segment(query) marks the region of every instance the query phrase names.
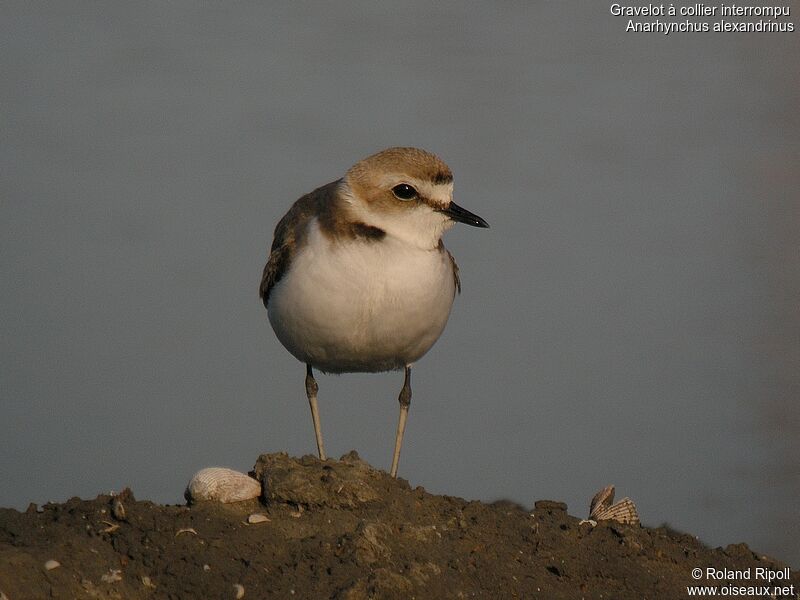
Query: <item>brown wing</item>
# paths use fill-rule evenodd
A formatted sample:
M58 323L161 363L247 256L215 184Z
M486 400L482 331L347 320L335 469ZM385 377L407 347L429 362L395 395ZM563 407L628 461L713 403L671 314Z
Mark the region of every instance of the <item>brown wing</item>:
M263 272L259 293L265 307L267 307L271 290L278 283L289 268L297 247L306 233L309 221L316 215L326 215L330 212L328 209L335 195L335 191L341 180L337 180L313 191L297 200L276 226L270 254Z

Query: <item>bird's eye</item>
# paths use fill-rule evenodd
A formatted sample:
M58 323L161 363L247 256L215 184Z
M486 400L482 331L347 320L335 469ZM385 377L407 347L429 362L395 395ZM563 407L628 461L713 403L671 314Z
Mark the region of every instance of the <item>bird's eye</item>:
M417 197L417 192L415 188L407 184L403 183L395 186L392 189L393 194L399 199L404 200L411 200Z

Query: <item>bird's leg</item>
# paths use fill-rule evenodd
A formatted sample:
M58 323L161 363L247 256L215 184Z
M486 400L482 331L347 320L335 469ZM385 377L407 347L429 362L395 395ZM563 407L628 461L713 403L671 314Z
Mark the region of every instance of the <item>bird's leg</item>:
M407 417L412 396L412 392L410 383L411 371L411 365L406 365L404 384L399 395L400 411L391 469L390 475L396 478L400 454Z
M310 406L315 433L317 447L320 460L326 460L326 456L323 443L317 399L318 385L314 378L311 364L307 364L307 371L305 381L306 391Z

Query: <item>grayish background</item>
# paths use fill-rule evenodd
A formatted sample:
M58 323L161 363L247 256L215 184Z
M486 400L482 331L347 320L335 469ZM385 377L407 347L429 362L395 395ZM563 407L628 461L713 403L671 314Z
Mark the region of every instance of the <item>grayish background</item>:
M456 201L490 221L490 231L458 226L445 238L461 267L464 288L443 338L418 365L400 475L432 491L483 500L509 498L529 506L538 498L565 500L573 514L585 515L590 495L609 482L636 500L646 525L670 524L717 546L742 541L800 567L799 522L800 259L798 34L624 34L625 20L610 16L607 2L560 2L396 4L248 3L3 3L2 14L2 404L0 408L0 506L18 506L131 486L138 497L175 504L194 470L214 464L249 470L260 452L284 450L296 455L315 451L300 365L275 340L256 292L275 223L298 196L340 176L355 160L389 145L415 145L437 152L456 172ZM389 467L402 374L320 376L323 432L333 456L354 448L379 468Z

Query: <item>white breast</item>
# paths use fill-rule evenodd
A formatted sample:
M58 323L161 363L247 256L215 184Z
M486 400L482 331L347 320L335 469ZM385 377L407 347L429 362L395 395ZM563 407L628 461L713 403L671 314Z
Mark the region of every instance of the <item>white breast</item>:
M326 372L372 372L399 369L416 361L430 349L445 328L455 293L455 284L450 260L445 251L418 248L389 235L379 241L355 239L331 240L321 232L316 221L312 219L306 242L294 258L288 270L271 292L268 310L270 322L279 340L296 358Z

